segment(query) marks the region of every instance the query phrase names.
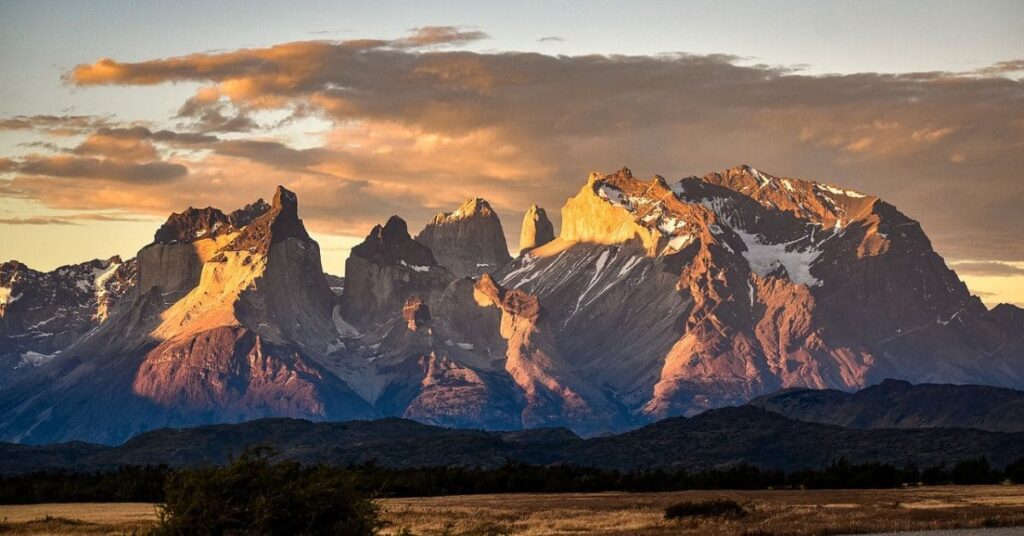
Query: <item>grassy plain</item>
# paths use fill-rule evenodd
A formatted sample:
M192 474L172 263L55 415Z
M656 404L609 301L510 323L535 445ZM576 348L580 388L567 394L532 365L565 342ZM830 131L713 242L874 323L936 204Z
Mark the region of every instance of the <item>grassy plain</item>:
M947 486L885 490L743 491L696 491L661 493L528 494L457 496L377 500L385 525L382 534L449 535L569 535L590 534L613 535L734 535L738 536L825 535L891 531L1008 526L1024 526L1024 486ZM0 534L129 534L142 531L156 521L156 510L152 504L131 503L127 504L63 504L0 506ZM736 519L709 518L665 521L664 508L675 502L726 498L741 502L750 514Z

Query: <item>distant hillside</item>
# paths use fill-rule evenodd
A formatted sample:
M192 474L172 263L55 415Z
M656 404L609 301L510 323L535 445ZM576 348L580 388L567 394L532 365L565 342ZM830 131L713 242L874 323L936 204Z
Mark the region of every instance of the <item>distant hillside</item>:
M880 384L852 393L835 390L789 389L753 399L749 404L801 421L825 423L860 429L960 427L1003 432L1024 432L1024 391L977 385L924 384L916 385L903 381L886 380Z
M706 469L746 462L766 469L820 468L841 457L853 462L875 461L901 465L910 462L922 467L985 456L998 467L1024 456L1024 433L1001 433L967 429L859 430L792 420L753 406L712 410L691 418L670 418L628 433L585 440L564 429L499 432L448 429L400 419L330 423L288 419L266 419L237 424L212 425L180 430L163 429L142 434L117 447L73 443L39 446L0 444L0 473L11 474L47 469L90 471L126 465L166 464L180 466L225 462L249 446L272 445L281 457L309 463L348 464L372 461L386 467L466 466L495 467L511 461L541 465L566 464L623 470L642 469Z

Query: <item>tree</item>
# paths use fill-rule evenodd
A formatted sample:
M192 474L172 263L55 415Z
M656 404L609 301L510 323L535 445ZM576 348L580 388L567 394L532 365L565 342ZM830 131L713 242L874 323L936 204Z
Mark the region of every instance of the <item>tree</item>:
M1015 484L1024 484L1024 457L1022 457L1007 466L1005 470L1005 477Z
M166 501L161 507L156 534L177 535L193 534L212 535L248 534L271 535L317 535L324 534L353 536L372 535L378 524L375 506L369 499L356 491L350 473L322 466L304 467L294 462L271 462L269 449L254 449L247 452L227 466L183 470L171 476L166 483Z
M966 460L957 463L953 468L951 472L951 478L954 484L984 484L996 482L999 476L993 472L989 462L984 456L976 459Z

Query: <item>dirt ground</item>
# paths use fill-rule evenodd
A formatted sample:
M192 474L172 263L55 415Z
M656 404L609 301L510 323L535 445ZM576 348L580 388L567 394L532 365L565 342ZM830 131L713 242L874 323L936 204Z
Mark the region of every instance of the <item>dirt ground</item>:
M651 534L776 536L787 535L824 535L957 528L1024 526L1024 486L952 486L885 490L748 491L699 491L660 493L527 494L459 496L378 500L386 534L447 535ZM142 531L156 521L155 505L139 503L122 504L55 504L0 507L0 534L128 534ZM696 501L716 498L732 499L744 505L750 514L737 519L701 518L686 520L664 520L664 507L680 501Z

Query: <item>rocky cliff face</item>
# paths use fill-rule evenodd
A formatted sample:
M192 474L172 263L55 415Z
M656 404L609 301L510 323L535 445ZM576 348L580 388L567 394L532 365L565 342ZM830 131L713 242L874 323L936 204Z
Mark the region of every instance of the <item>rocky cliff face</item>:
M295 194L279 187L272 205L258 202L228 216L215 209L191 210L172 216L138 257L138 287L132 298L119 305L106 322L74 342L44 368L0 393L0 435L15 440L35 443L80 438L116 443L131 434L158 427L234 421L276 415L319 419L375 416L370 406L320 363L339 336L334 320L335 299L322 273L318 247L305 231L298 217Z
M623 401L652 418L739 402L789 385L854 389L891 377L920 381L944 381L1020 386L1024 379L1011 336L936 256L919 225L877 198L825 184L772 176L745 165L725 171L671 182L659 177L640 181L625 169L611 175L592 175L586 186L564 206L562 237L519 258L498 275L503 285L534 292L560 322L556 338L564 355L573 356L587 379L612 387Z
M39 272L13 260L0 265L0 366L5 370L0 379L1 385L24 373L26 369L37 367L49 361L78 339L104 322L120 301L133 290L137 275L137 265L134 259L124 263L117 257L105 260L95 260L80 264L64 266L47 273Z
M365 329L390 320L400 313L407 299L413 296L429 297L443 291L453 278L451 272L437 262L430 248L415 240L408 233L406 222L394 215L383 225L375 226L365 240L354 248L346 262L346 285L341 301L341 314L356 326Z
M230 213L207 207L174 214L133 262L88 264L43 275L11 262L0 270L0 348L12 366L26 354L28 363L0 387L0 439L33 442L81 439L114 443L145 429L281 415L321 420L393 415L445 426L496 429L566 426L582 434L603 434L674 415L687 415L791 387L852 391L891 378L920 382L954 382L1024 388L1024 310L1008 305L986 310L936 254L918 224L878 198L822 183L774 176L746 165L701 177L636 179L627 168L612 174L594 174L562 210L562 231L556 239L542 209L526 213L523 254L510 262L499 220L486 202L475 198L453 213L439 215L414 240L399 216L374 227L346 262L345 282L323 276L318 246L304 230L295 194L279 187L271 204L260 201ZM67 335L38 337L43 321L48 332Z
M458 276L477 276L485 272L499 270L511 260L500 220L487 201L479 198L470 198L455 211L439 213L417 236L416 240L429 247L440 264L446 267Z
M555 236L553 225L548 218L545 209L532 204L525 214L522 225L519 245L521 254L554 240Z

